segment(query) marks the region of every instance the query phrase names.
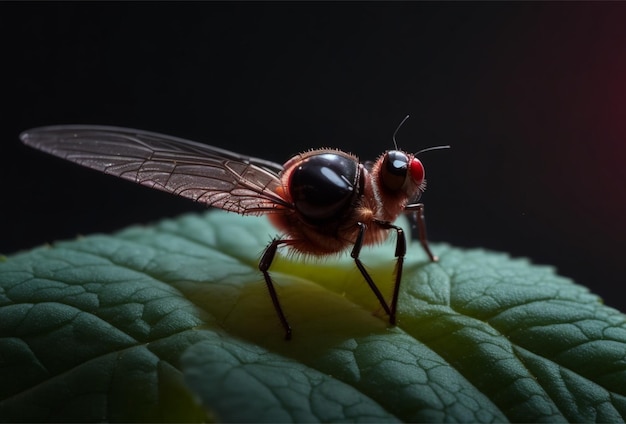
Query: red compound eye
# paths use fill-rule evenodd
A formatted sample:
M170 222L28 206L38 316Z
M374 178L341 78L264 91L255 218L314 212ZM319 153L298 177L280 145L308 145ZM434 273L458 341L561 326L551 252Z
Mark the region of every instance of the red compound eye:
M410 172L411 176L415 182L419 185L424 180L425 174L424 168L420 160L419 160L415 158L411 161L410 166Z

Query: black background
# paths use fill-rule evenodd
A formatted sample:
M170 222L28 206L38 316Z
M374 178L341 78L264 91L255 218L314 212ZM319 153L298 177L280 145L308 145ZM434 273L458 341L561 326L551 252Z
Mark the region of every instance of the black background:
M412 150L449 143L454 149L422 154L429 185L424 197L431 239L460 246L489 248L531 258L535 263L549 264L605 298L607 304L626 310L623 288L626 216L626 3L402 3L0 3L3 83L3 108L0 131L0 252L5 254L76 235L109 231L203 208L191 202L93 172L29 149L18 142L18 132L34 126L69 123L119 125L156 131L204 142L282 163L293 154L313 147L335 146L370 160L392 146L391 135L404 115L412 115L397 137L401 148Z

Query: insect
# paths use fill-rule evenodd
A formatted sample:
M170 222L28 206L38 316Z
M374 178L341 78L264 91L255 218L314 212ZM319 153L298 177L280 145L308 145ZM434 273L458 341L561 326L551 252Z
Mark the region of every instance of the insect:
M391 325L395 325L398 300L406 243L403 229L392 223L402 212L412 212L416 219L420 242L431 261L437 261L427 243L423 204L415 203L425 188L425 176L423 164L413 155L397 149L386 151L373 163L361 163L356 156L336 149L316 149L294 156L283 165L171 136L134 129L106 126L61 125L36 128L23 132L19 137L27 145L73 162L144 185L185 197L210 206L245 215L268 215L270 220L285 236L271 241L262 254L259 264L275 310L288 340L292 335L292 330L281 305L269 270L279 247L284 246L306 255L323 256L335 254L351 248L351 257L387 315ZM362 247L384 241L391 231L397 234L395 250L396 263L394 287L391 302L387 302L359 258ZM442 146L424 150L450 147Z

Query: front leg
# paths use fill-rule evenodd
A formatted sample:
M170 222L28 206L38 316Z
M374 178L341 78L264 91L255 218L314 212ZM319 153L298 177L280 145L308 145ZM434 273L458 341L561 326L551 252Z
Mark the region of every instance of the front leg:
M417 223L418 235L420 243L432 262L438 262L438 257L434 255L430 249L427 238L424 210L424 204L420 203L415 204L410 204L405 207L405 212L412 214Z

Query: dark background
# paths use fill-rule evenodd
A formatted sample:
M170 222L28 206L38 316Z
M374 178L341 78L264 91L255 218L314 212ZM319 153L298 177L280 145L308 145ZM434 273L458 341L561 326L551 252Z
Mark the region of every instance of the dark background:
M0 252L5 254L76 235L110 231L202 208L194 203L78 167L20 145L18 132L34 126L65 123L104 124L142 128L205 142L282 163L293 154L313 147L336 146L370 160L392 146L391 135L406 113L412 116L397 136L401 147L410 150L451 143L453 149L422 154L429 184L422 201L426 202L430 239L460 246L489 248L531 258L535 263L550 264L603 297L607 304L626 310L623 293L626 216L626 3L167 3L4 3L0 4L0 39L2 44L3 108L0 131Z

